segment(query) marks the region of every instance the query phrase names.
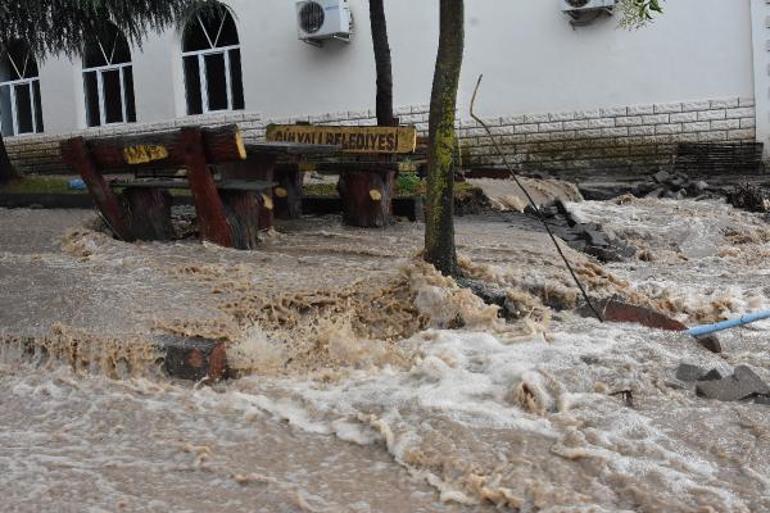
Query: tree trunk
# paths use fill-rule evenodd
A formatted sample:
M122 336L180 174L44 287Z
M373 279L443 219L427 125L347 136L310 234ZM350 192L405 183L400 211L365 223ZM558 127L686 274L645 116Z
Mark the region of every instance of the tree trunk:
M10 160L3 139L2 134L0 134L0 185L7 183L10 179L18 177L17 176L15 169Z
M377 81L376 110L378 126L395 126L395 121L393 113L393 86L391 53L389 44L383 0L370 0L370 20L376 67Z
M440 0L440 38L431 98L429 126L428 169L426 204L426 230L424 259L446 275L455 275L457 268L457 262L454 239L453 209L455 127L455 116L460 74L464 48L464 0Z

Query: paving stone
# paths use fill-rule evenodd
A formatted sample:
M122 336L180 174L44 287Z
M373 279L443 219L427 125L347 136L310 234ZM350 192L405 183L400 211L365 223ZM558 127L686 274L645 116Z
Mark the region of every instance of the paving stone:
M704 192L708 189L709 185L706 181L701 180L699 181L693 182L688 185L688 190L691 194L696 195L700 194Z
M747 387L754 388L754 393L762 395L770 395L770 388L749 366L742 365L735 368L734 377L741 382L745 383Z
M555 234L567 242L571 242L576 241L581 239L581 235L569 230L560 230Z
M659 187L654 189L648 193L646 195L647 198L659 198L664 195L665 191L664 187Z
M734 401L741 400L756 395L770 395L770 387L762 381L760 377L747 366L740 366L735 369L734 375L718 380L701 382L696 386L696 392L698 396L723 401Z
M698 381L710 381L721 380L723 377L720 372L716 369L713 369L698 379Z
M584 232L588 243L593 246L602 247L607 247L610 245L607 239L603 233L599 231L589 229Z
M571 242L570 245L574 250L581 252L585 252L588 246L587 242L580 240L576 240L578 241Z
M686 178L680 177L676 177L668 182L671 187L676 189L680 188L688 181Z
M706 374L706 370L698 366L684 363L680 364L676 371L676 378L682 381L687 382L694 382L699 380Z

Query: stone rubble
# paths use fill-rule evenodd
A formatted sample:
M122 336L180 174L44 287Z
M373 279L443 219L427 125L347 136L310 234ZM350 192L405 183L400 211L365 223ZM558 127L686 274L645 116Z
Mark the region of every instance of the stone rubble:
M673 173L663 170L661 170L647 180L636 185L631 191L634 196L639 197L671 199L683 199L687 198L704 199L719 196L719 190L712 187L704 180L696 180L682 173Z
M602 226L596 223L580 223L571 215L561 202L557 202L552 205L540 208L541 214L555 235L563 240L574 250L586 253L595 257L602 262L614 262L627 260L636 255L636 249L611 233L603 230ZM537 218L537 213L529 206L524 212L530 217Z
M723 377L717 369L713 369L707 372L704 368L691 364L681 363L675 372L675 376L679 381L695 384L695 391L698 396L707 399L726 401L737 401L750 400L758 404L770 405L770 386L763 381L751 368L745 365L736 366L732 375Z

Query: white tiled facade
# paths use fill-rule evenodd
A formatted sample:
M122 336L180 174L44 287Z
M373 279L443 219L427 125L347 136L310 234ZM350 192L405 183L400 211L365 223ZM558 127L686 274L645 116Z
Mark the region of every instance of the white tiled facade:
M458 109L458 128L464 156L478 166L501 164L480 128L469 120L468 105L477 74L486 74L477 108L500 138L509 160L524 168L548 170L608 168L643 169L669 163L676 142L766 140L770 132L770 3L766 0L681 0L666 3L666 14L650 27L632 33L620 29L612 18L574 30L559 10L558 0L486 0L466 3L466 53ZM330 124L374 124L374 67L365 0L349 0L356 19L356 31L350 44L334 43L318 50L296 40L294 0L228 1L235 13L242 52L245 110L195 116L186 116L180 33L174 29L150 38L140 49L132 48L137 123L85 129L81 65L78 59L50 59L39 66L46 133L5 139L9 153L23 172L64 172L58 157L58 141L73 135L101 135L148 132L195 124L210 125L238 123L249 140L260 139L269 121L305 121ZM437 0L390 0L387 11L394 62L395 95L400 121L427 132L428 106L437 36Z

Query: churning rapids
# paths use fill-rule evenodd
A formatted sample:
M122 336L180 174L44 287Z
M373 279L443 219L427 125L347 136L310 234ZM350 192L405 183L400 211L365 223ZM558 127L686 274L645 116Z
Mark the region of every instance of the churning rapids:
M477 298L418 262L422 225L402 223L378 232L343 228L335 217L284 224L255 252L237 252L191 241L172 244L123 244L98 231L91 213L68 211L0 210L0 509L5 512L211 512L467 512L499 510L529 512L770 512L770 407L702 400L674 380L674 369L682 362L726 370L745 363L770 382L769 322L722 335L723 355L711 355L686 336L622 324L604 324L572 314L579 296L539 226L523 216L503 213L457 219L460 264L467 275L505 287L520 319L506 323ZM770 226L761 218L713 201L626 200L569 204L577 217L601 224L638 248L641 258L605 266L567 249L593 297L616 297L657 308L687 323L696 324L770 306ZM211 385L176 382L161 376L151 340L164 332L226 339L237 379ZM23 354L22 338L47 349L35 355ZM632 408L614 392L632 390Z

